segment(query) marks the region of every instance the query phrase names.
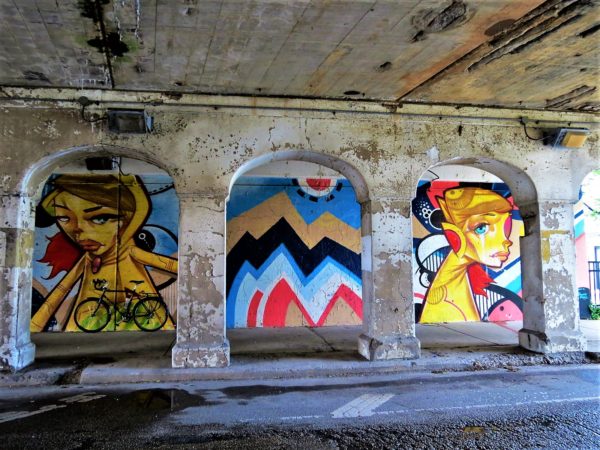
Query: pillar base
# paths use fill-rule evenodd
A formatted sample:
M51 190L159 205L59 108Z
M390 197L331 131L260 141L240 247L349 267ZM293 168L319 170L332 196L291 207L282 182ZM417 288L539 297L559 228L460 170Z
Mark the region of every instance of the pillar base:
M531 351L543 354L565 352L581 352L586 350L587 343L585 338L581 332L577 331L559 332L555 331L551 333L545 333L537 331L525 329L519 330L519 345L524 348Z
M420 342L415 336L407 336L384 338L374 338L361 334L358 339L358 351L362 356L371 361L379 360L402 359L415 359L420 357Z
M5 371L18 371L33 363L35 356L35 345L31 342L13 348L8 348L8 346L0 347L0 370Z
M222 345L204 346L200 344L176 344L172 350L172 367L177 368L208 368L225 367L229 365L230 361L230 348L229 343L226 339Z

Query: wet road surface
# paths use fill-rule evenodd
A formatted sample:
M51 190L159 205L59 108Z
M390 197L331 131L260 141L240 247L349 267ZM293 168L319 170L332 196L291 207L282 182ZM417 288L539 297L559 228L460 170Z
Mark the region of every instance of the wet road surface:
M514 448L587 449L600 448L600 366L582 365L471 372L298 380L229 382L208 382L104 386L69 385L40 388L0 389L0 448L59 448L63 449L90 448L300 448L304 449L369 448Z

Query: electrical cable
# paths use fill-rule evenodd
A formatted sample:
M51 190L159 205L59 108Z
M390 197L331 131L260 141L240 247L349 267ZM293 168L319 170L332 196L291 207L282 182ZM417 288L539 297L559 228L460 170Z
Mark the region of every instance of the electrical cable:
M525 121L523 117L522 116L519 120L519 121L523 127L524 132L527 138L534 141L543 141L547 139L552 137L554 135L549 135L543 136L540 138L535 138L530 136L527 130L527 126Z

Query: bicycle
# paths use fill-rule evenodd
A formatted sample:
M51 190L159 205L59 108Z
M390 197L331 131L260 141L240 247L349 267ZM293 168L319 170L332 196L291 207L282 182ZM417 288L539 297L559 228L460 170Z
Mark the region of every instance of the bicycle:
M143 292L136 292L138 285L144 281L130 280L133 285L133 289L115 290L109 288L108 280L102 279L93 279L94 288L102 292L101 297L90 297L81 302L75 309L74 318L77 327L84 332L93 333L101 331L108 325L112 313L121 315L117 323L133 321L141 330L150 332L158 330L163 327L169 316L167 305L159 294L150 294ZM122 307L116 302L111 306L107 296L107 292L116 293L126 293L126 300Z

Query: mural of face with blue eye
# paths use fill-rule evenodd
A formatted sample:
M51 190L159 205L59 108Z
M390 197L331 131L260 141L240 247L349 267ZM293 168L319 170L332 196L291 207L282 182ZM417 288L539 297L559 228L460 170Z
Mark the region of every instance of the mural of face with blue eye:
M118 230L122 224L122 216L117 209L95 203L84 199L67 192L62 192L56 196L53 204L57 224L69 237L75 243L84 251L96 256L102 255L115 248L117 241Z
M502 266L510 256L509 247L513 244L509 239L512 227L512 216L511 212L499 212L491 211L486 213L474 215L468 218L462 230L466 238L466 247L465 256L475 262L483 264L492 268L498 268Z

